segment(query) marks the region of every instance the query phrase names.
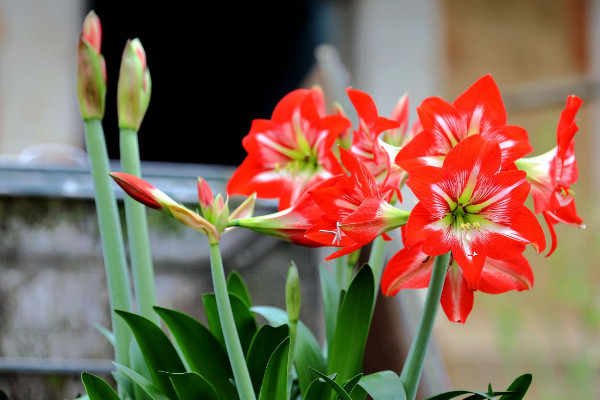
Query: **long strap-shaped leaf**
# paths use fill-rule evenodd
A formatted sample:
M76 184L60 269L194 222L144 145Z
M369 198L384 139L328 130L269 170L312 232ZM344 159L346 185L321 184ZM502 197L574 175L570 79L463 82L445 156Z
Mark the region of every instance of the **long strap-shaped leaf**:
M160 371L173 372L185 372L185 368L175 348L162 329L148 319L136 314L120 310L116 310L117 315L123 318L129 326L137 342L146 362L152 378L152 383L170 398L177 398L174 389L168 376Z
M283 400L287 398L287 386L288 382L287 375L287 369L290 344L290 339L286 338L277 348L270 357L261 386L259 400Z
M328 374L337 374L337 382L344 382L362 372L363 355L367 340L372 315L374 296L374 279L372 271L368 265L364 265L357 273L350 285L340 307L333 341L330 345L331 349L327 369Z
M84 386L86 390L88 396L90 400L120 400L119 396L109 384L101 378L97 376L90 373L84 372L81 377Z
M207 328L191 316L178 311L160 307L153 307L165 323L171 333L190 369L200 375L212 385L220 398L229 399L238 399L237 391L230 381L234 376L225 349Z

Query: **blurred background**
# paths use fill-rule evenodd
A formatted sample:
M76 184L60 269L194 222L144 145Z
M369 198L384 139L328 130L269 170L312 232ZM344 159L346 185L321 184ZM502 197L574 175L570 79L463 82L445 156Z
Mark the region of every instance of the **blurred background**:
M535 285L531 291L498 295L476 294L474 309L465 325L449 323L442 312L436 322L434 343L423 390L452 389L485 390L488 384L501 391L520 374L533 373L533 382L528 399L593 399L600 388L600 265L596 257L600 246L599 215L593 208L600 189L600 137L598 131L600 67L600 0L462 0L379 0L305 0L191 5L187 2L158 3L82 1L0 0L0 329L0 386L15 399L73 398L83 389L78 376L83 371L106 375L110 372L111 347L93 325L109 326L108 300L83 133L75 87L76 48L83 18L93 8L103 22L103 52L108 66L108 92L104 126L110 155L118 169L118 131L115 100L119 63L126 39L138 37L144 46L153 82L152 100L139 134L144 177L181 202L195 202L195 179L203 175L216 192L223 192L226 179L246 155L240 143L254 118L268 118L276 102L290 90L321 83L330 101L340 101L352 117L352 108L341 89L350 86L370 93L383 116L388 116L403 93L410 94L411 122L416 118L415 108L425 97L438 95L451 102L481 76L490 73L500 88L508 113L508 123L526 128L537 156L555 146L557 121L569 94L578 95L585 101L577 116L576 151L580 174L575 190L578 212L588 226L585 230L557 225L558 249L549 258L526 251L535 273ZM241 271L257 304L281 305L283 298L282 284L290 257L301 267L305 304L302 319L322 336L321 315L305 311L319 309L315 266L329 251L301 249L266 237L235 231L224 244L228 268ZM208 257L201 238L149 211L159 305L179 309L201 318L201 293L211 290ZM365 369L400 369L415 313L424 292L408 290L395 298L379 298ZM234 249L242 244L250 255L241 259ZM269 211L273 205L266 202L256 213Z

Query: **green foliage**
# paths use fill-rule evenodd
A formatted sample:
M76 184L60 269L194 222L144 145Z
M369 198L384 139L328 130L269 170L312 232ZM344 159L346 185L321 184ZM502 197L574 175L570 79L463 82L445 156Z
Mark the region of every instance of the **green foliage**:
M262 383L260 393L259 400L266 400L287 399L287 394L288 383L287 374L287 367L289 354L290 342L289 336L275 349L270 358L267 365Z
M112 387L101 378L89 373L83 372L81 378L84 386L86 390L88 396L90 400L119 400L119 397Z
M406 393L402 382L399 376L394 371L381 371L376 373L370 374L365 376L360 380L359 384L374 400L406 400Z
M498 392L494 392L492 389L491 384L489 384L487 393L464 390L456 390L443 393L428 397L424 400L449 400L457 397L472 394L463 400L478 400L482 399L495 400L495 397L500 396L500 400L522 400L528 390L532 380L532 374L524 374L514 380L506 391Z
M336 397L348 400L364 400L368 393L375 400L384 400L391 398L382 385L395 391L395 395L404 393L398 377L391 372L362 376L363 355L372 315L375 284L371 268L366 264L359 270L346 291L342 291L326 269L321 269L322 289L328 341L321 346L309 328L301 321L297 321L296 342L292 349L287 310L266 306L253 306L246 286L240 275L234 271L228 276L227 285L237 331L240 338L253 388L259 400L284 399L319 400ZM123 311L116 312L127 324L133 334L136 346L132 346L132 360L142 361L128 366L118 364L115 376L123 387L128 386L136 389L123 394L137 400L144 397L156 400L172 399L177 400L198 398L236 400L238 396L230 363L223 340L214 293L205 293L203 299L208 324L204 324L192 317L179 311L156 306L154 308L170 335L152 321L140 315ZM105 381L87 374L82 377L91 400L99 398L120 399ZM267 323L258 327L256 315L263 316ZM294 368L289 372L288 361L292 356Z

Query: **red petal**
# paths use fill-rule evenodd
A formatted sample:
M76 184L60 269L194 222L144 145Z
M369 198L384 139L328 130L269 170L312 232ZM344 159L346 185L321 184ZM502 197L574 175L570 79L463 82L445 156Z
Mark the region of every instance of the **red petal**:
M406 171L411 171L413 167L429 165L441 166L444 158L449 149L444 139L435 134L431 131L426 130L420 132L403 147L399 151L395 158L394 162Z
M477 290L481 274L486 256L485 249L480 242L474 241L469 243L459 240L454 240L452 244L452 256L462 271L462 273L467 281L468 285L471 290Z
M531 289L534 282L534 277L533 272L527 260L524 256L520 255L517 257L505 260L496 260L488 257L483 268L479 285L479 290L486 293L493 294L503 293L512 290L522 291Z
M409 289L424 288L428 286L432 270L433 259L421 252L419 245L414 247L402 249L393 256L387 264L382 276L381 282L381 286L383 294L389 296L396 295L401 289Z
M467 120L470 120L474 110L479 107L483 108L482 122L486 121L492 125L502 125L506 123L506 113L500 92L493 78L488 74L479 79L454 101L453 105L458 110L468 115Z
M496 141L500 146L502 154L502 169L506 170L511 168L512 163L533 151L533 147L529 143L528 135L525 129L521 127L509 125L503 125L505 126L491 128L482 132L481 136L486 139Z
M446 315L451 322L459 322L464 324L473 307L474 301L474 295L472 290L468 287L467 282L458 266L452 265L448 270L445 279L440 301L443 309Z
M578 128L575 122L575 118L576 114L583 102L580 98L574 95L568 96L565 108L561 113L561 114L557 128L557 135L558 151L559 157L564 159L566 151L574 136L578 129Z
M375 103L370 95L362 91L355 89L348 88L346 91L360 118L368 127L378 116L378 112Z
M448 169L455 175L455 179L459 180L464 187L470 175L474 173L475 176L486 175L492 175L496 173L500 170L501 160L501 153L499 145L495 142L483 139L481 135L472 135L467 138L449 152L444 161L443 168Z
M306 89L296 89L286 95L278 102L273 111L271 118L271 120L281 123L289 122L292 118L292 116L297 107L299 107L301 103L306 97L306 96L310 96L310 90Z
M428 210L419 202L411 211L411 212L406 225L406 236L405 245L409 246L413 246L424 241L428 236L436 232L427 226L437 220L432 218ZM449 238L445 241L438 241L437 244L444 247L435 249L434 254L430 252L425 251L426 254L431 255L439 255L444 254L450 250L450 243ZM435 244L435 239L433 241Z
M431 97L424 100L417 109L419 119L424 130L430 130L437 138L431 143L441 151L443 143L446 153L455 145L467 136L466 124L460 113L455 107L438 97Z
M411 171L407 180L406 184L420 201L422 205L431 215L432 220L442 219L450 209L450 202L456 202L457 194L459 190L456 186L456 180L443 169L436 167L424 166L415 168Z

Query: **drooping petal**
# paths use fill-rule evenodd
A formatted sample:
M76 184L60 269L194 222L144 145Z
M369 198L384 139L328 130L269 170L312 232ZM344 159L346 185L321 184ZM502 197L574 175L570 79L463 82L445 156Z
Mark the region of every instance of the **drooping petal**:
M474 301L474 293L469 287L466 280L463 275L460 268L454 263L448 269L443 287L440 301L443 309L448 319L452 322L459 322L464 324L473 307Z
M516 257L504 260L496 260L491 258L487 258L480 280L478 289L483 292L490 294L498 294L513 290L521 291L533 288L534 278L533 272L526 258L522 254Z
M381 279L381 286L383 294L387 296L391 296L396 295L401 289L415 289L427 287L429 283L432 271L433 263L433 258L421 252L420 246L416 246L411 248L404 248L397 252L389 261L386 266Z

